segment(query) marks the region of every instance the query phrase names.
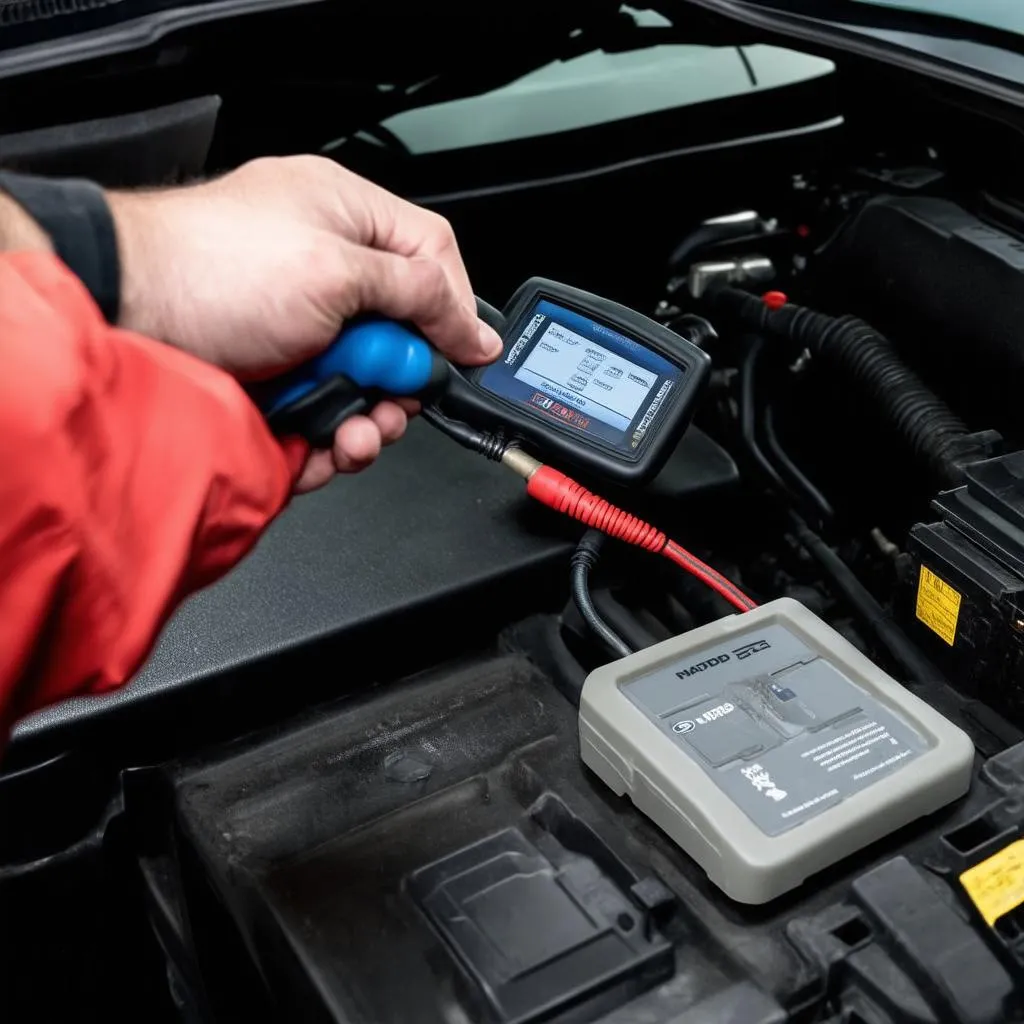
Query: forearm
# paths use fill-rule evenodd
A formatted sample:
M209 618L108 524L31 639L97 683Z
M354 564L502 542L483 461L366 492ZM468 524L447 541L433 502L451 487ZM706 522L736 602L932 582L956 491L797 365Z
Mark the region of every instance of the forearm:
M175 285L177 269L172 245L168 245L168 237L192 230L201 237L203 222L181 224L182 196L188 189L125 191L110 190L106 196L115 227L121 268L119 326L164 341L174 341L165 328L169 304L176 303L187 307L187 293Z

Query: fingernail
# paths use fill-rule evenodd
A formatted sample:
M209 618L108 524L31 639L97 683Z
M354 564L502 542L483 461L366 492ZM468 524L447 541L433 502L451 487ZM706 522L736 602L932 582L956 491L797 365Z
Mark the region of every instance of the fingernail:
M482 321L478 321L479 329L479 341L482 354L491 359L496 358L501 352L503 347L501 339L493 329Z

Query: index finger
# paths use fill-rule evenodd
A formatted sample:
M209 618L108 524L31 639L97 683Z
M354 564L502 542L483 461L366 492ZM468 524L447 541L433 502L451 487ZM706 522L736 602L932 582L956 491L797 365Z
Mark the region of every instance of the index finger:
M348 286L359 308L341 311L343 316L350 316L355 312L376 312L386 316L415 323L441 352L456 362L471 365L492 361L501 351L501 341L494 331L477 318L474 309L465 305L444 268L435 260L421 256L407 257L366 247L351 246Z
M453 228L443 216L400 197L365 179L359 179L367 200L362 209L359 240L368 246L404 256L426 256L436 261L448 276L460 301L471 309L475 309L475 297Z

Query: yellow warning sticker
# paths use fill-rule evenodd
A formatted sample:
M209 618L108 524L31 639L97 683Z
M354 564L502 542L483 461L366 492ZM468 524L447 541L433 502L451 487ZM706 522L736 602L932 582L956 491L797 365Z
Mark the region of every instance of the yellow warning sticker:
M916 605L916 617L952 647L955 640L959 614L962 597L960 593L928 569L922 564L920 574Z
M1024 903L1024 840L1018 840L1010 844L989 858L962 873L960 881L968 895L990 928L1001 917Z

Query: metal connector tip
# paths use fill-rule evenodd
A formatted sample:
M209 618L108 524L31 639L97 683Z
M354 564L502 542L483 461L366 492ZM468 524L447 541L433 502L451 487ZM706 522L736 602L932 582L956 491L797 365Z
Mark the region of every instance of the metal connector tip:
M501 463L528 481L542 465L542 463L518 448L511 447L504 452L501 458Z

